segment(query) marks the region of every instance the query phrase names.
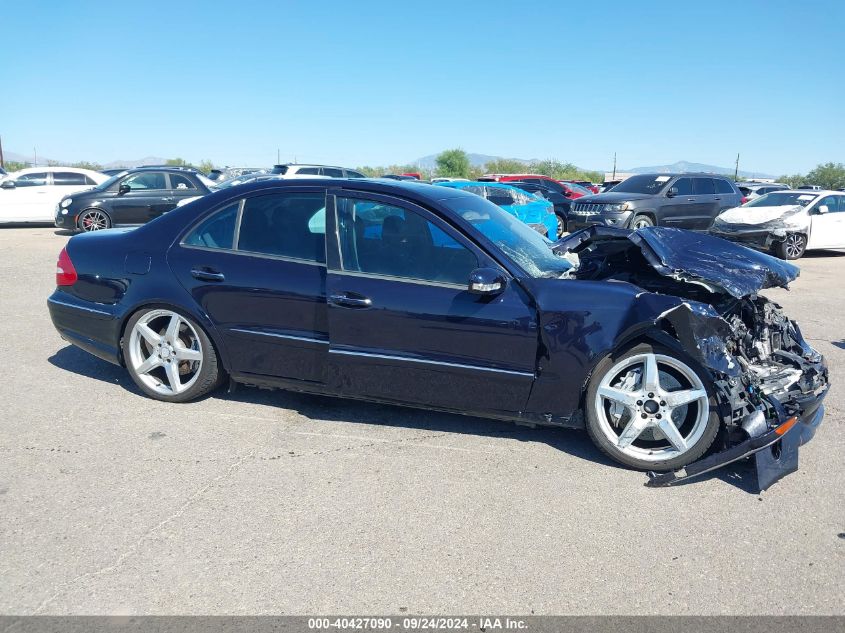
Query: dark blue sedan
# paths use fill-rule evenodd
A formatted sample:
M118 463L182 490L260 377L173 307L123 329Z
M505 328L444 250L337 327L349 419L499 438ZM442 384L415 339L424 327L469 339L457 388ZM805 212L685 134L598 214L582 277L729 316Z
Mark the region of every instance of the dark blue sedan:
M265 180L212 193L134 230L109 230L73 237L58 259L57 288L48 303L53 322L64 339L107 361L125 366L141 390L160 401L183 402L206 394L226 381L371 400L543 425L587 429L598 447L623 464L657 472L684 467L719 447L732 462L789 439L797 446L811 437L822 416L828 369L776 305L757 295L759 288L786 284L798 274L792 265L713 237L660 227L633 232L604 226L578 232L554 244L489 201L467 192L424 184L360 180ZM697 463L712 468L712 455Z

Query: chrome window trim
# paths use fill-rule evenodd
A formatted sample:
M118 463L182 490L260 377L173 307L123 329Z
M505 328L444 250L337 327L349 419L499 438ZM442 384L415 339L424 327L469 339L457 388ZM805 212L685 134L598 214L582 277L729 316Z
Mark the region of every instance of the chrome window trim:
M111 317L115 316L108 312L103 310L99 310L63 301L50 297L47 302L59 305L84 311Z
M329 340L310 337L291 335L241 328L230 328L230 331L234 332L259 335L276 338L301 341L326 345L329 345Z
M469 281L466 285L446 282L440 282L404 277L397 277L389 275L356 271L341 271L331 270L333 275L378 279L386 281L416 284L430 286L468 291Z
M402 361L441 366L505 374L534 378L535 374L532 372L526 372L471 365L426 359L413 358L393 355L351 351L349 350L329 349L329 354L335 354Z

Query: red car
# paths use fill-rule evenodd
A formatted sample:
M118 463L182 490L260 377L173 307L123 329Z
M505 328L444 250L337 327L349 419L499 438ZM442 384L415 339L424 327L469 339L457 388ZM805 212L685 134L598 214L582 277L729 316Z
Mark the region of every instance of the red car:
M578 181L574 180L567 180L562 182L572 183L578 185L594 194L599 194L599 187L591 182L582 180Z
M590 195L592 192L570 182L559 181L544 175L538 174L488 174L477 179L480 181L494 181L501 182L518 181L536 184L547 187L559 192L569 199L576 199L586 195Z

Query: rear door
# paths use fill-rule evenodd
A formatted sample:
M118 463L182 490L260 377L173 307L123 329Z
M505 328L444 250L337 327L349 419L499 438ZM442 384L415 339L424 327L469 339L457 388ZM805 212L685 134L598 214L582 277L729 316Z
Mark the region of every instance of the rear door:
M171 172L167 174L168 178L168 194L154 204L151 210L151 215L150 220L177 207L179 202L185 199L203 195L206 191L200 191L195 183L190 176Z
M523 409L533 383L538 335L535 311L527 294L512 279L502 294L489 298L469 293L467 288L470 272L480 266L497 266L483 253L431 211L393 197L337 189L336 214L330 214L329 235L337 235L328 245L329 267L327 287L330 340L329 359L329 380L334 389L345 395L411 403L468 412L515 413Z
M717 199L716 188L713 178L705 177L695 177L693 181L695 200L690 216L690 223L688 228L699 230L705 230L709 228L717 214L718 216L720 200Z
M271 379L324 384L328 336L326 304L325 225L325 189L295 187L276 193L255 193L240 200L226 203L190 232L168 254L169 264L181 283L191 294L198 305L209 317L222 337L233 373L245 379L267 377Z
M666 196L663 200L663 204L658 211L658 224L678 228L692 228L695 221L696 209L696 200L691 177L680 177L670 186L677 191L672 197Z

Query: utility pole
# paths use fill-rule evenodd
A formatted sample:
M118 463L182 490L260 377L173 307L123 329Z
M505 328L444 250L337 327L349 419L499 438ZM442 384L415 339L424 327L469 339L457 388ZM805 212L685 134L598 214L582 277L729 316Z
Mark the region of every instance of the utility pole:
M3 154L2 143L2 137L0 137L0 168L5 168L4 158Z
M277 148L277 159L276 164L280 164L280 150L281 149Z
M613 166L613 173L612 180L616 180L617 159L616 151L615 153L614 151Z
M33 167L37 166L37 152L35 146L33 149L34 157Z
M735 170L734 181L738 181L738 168L740 155L738 152L735 164Z

